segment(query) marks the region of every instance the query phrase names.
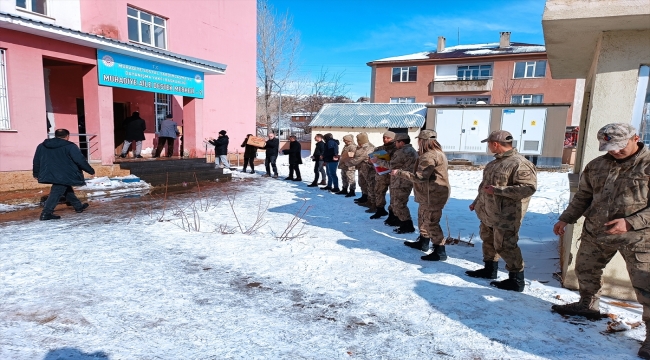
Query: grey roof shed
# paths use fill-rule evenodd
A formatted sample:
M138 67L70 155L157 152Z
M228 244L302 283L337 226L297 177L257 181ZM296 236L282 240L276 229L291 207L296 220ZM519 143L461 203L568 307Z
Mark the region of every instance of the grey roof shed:
M325 104L310 123L309 127L341 127L364 128L421 128L425 124L427 109L425 104L420 104L410 103L406 104L386 103L338 103L334 104Z

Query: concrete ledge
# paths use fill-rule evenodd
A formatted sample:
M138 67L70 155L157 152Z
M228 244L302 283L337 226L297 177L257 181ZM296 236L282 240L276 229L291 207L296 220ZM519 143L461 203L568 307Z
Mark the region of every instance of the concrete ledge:
M0 172L0 192L23 190L40 189L47 188L51 185L45 184L39 184L36 179L33 178L32 171L10 171L6 172ZM97 177L104 176L112 177L119 176L125 176L130 175L130 171L125 169L120 169L119 165L106 165L92 164L92 166L95 170Z

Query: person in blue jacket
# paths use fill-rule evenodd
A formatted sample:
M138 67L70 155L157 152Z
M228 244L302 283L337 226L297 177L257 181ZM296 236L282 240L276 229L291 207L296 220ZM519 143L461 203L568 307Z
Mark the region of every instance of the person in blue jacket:
M327 187L320 188L323 190L329 190L332 192L339 192L338 180L337 171L339 159L339 140L333 139L333 135L330 133L324 134L325 144L325 150L323 156L323 161L325 162L328 181Z
M82 186L86 184L82 170L93 176L96 172L85 159L77 145L69 140L70 131L63 129L56 129L55 138L47 139L37 147L33 160L33 175L39 183L52 185L49 196L45 202L43 210L40 216L40 220L47 220L60 219L60 216L52 214L62 195L72 205L77 213L82 213L89 205L80 201L74 193L72 186Z

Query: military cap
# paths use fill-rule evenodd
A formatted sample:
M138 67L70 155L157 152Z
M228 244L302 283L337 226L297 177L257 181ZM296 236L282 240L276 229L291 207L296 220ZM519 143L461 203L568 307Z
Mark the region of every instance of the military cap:
M513 142L513 137L511 133L507 131L503 130L496 130L491 133L487 138L481 141L481 143L490 142L500 142L509 143Z
M437 134L434 130L424 129L426 130L421 130L417 137L419 139L435 139L437 138Z
M613 151L620 150L626 147L629 140L636 134L636 130L632 125L624 123L611 123L603 127L598 131L597 136L599 143L599 151Z

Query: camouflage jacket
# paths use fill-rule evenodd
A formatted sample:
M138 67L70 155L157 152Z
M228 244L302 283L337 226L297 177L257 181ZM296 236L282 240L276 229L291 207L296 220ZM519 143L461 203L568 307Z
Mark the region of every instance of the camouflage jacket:
M511 229L519 227L527 210L530 199L537 187L537 179L535 166L518 152L515 148L502 154L495 155L495 159L487 164L483 172L483 179L478 189L479 193L473 204L477 215L481 222L491 227L497 226L504 229ZM490 185L494 186L494 195L485 192L484 188Z
M386 151L390 159L392 159L397 148L395 146L395 141L389 143L375 148L375 151L379 151L382 150ZM391 180L391 176L388 174L382 175L376 174L376 180L382 182L385 184L390 184ZM389 169L391 164L387 161L379 159L378 164Z
M578 189L567 208L560 216L560 220L571 224L576 222L581 216L585 216L581 239L611 246L624 246L633 251L650 251L650 205L649 201L650 173L650 151L643 144L639 143L642 147L639 152L627 160L620 162L608 154L599 157L588 163L580 177ZM610 235L605 233L605 223L618 218L624 218L631 225L632 230L624 234Z
M351 145L345 145L342 150L340 156L338 168L341 169L345 169L354 170L355 166L350 164L350 161L354 158L349 156L349 152L355 153L357 148L357 145L353 143L349 144Z
M368 142L356 148L354 156L349 162L349 166L354 167L360 170L366 167L370 164L368 160L368 155L373 152L375 148L372 144Z
M402 169L409 170L414 168L416 160L418 159L418 154L411 144L407 144L401 149L396 149L392 156L390 161L380 160L376 163L391 169ZM412 182L401 177L391 176L390 179L390 188L410 188L413 186Z
M447 159L444 153L435 151L428 151L419 157L415 162L413 172L406 170L397 170L397 176L412 181L415 194L415 201L422 205L427 206L444 207L450 196L450 190Z

